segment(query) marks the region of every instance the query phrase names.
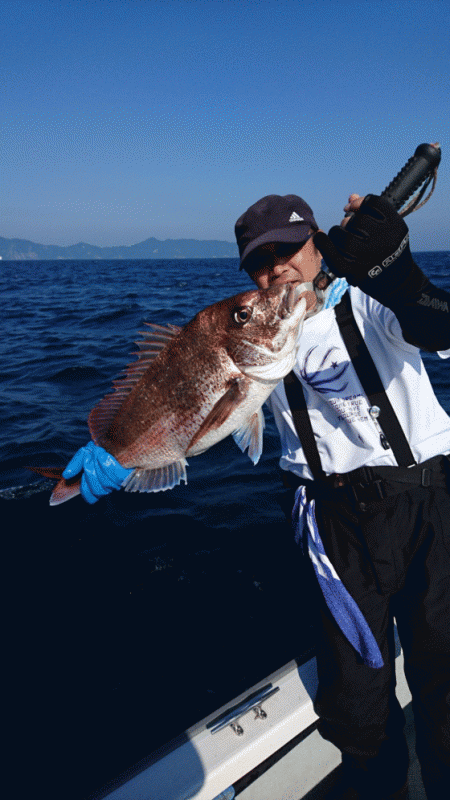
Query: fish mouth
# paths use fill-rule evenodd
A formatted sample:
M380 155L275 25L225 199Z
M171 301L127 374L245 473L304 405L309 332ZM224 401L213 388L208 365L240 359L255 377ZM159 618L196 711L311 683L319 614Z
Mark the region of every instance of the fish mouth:
M324 305L325 299L325 291L321 289L313 282L291 282L283 285L284 290L281 294L280 303L278 310L278 318L285 319L293 313L300 299L305 293L310 292L314 294L316 299L315 305L308 309L303 317L307 319L320 311Z
M252 356L251 361L248 356L245 364L241 362L239 366L242 373L254 380L261 382L277 382L290 372L295 362L298 336L306 314L306 302L304 284L293 285L285 284L280 288L278 308L275 313L275 331L261 344L247 340L243 340L242 344L248 347Z

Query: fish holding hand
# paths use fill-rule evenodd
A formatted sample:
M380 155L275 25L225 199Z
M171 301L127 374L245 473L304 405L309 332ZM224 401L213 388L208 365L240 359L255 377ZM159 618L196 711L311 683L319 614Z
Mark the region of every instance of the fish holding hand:
M170 489L186 479L187 458L201 453L231 434L243 453L246 449L251 460L256 464L261 454L264 419L261 407L276 385L294 366L298 341L306 311L305 284L290 283L263 290L251 290L208 306L183 327L148 324L139 345L138 359L126 367L123 376L113 382L113 390L90 411L88 423L92 441L78 452L65 470L33 468L39 473L59 480L50 498L50 505L57 505L81 493L92 503L99 497L84 490L91 470L95 486L96 471L105 476L103 495L122 485L126 491L152 492Z

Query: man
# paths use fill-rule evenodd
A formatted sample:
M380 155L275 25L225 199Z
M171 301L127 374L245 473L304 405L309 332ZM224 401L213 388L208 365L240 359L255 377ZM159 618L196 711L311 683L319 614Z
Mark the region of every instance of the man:
M296 490L294 522L301 545L309 551L317 626L318 693L315 702L321 734L341 749L343 785L349 798L407 798L408 751L403 733L404 716L395 695L393 616L396 620L405 658L405 673L412 693L417 737L417 750L428 800L447 797L450 784L450 463L450 419L437 402L419 354L420 347L450 358L450 295L431 284L411 258L406 223L382 197L351 195L345 210L353 216L330 230L328 237L319 230L310 207L300 197L268 195L249 208L235 224L242 266L260 289L284 282L304 282L309 313L301 333L294 375L278 385L268 401L281 437L281 465L285 484ZM319 308L312 282L320 273L322 254L329 269L341 277L327 291L327 303Z

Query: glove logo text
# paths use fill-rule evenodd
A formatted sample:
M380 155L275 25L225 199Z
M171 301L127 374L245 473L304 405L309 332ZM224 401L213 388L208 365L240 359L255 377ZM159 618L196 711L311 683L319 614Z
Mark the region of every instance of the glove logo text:
M385 259L382 263L382 267L387 267L400 256L403 251L408 243L409 237L409 233L407 233L405 237L396 251L390 256Z
M431 298L427 295L422 293L422 297L418 302L418 304L428 307L431 307L436 310L444 311L449 313L449 309L447 301L442 301L436 298Z

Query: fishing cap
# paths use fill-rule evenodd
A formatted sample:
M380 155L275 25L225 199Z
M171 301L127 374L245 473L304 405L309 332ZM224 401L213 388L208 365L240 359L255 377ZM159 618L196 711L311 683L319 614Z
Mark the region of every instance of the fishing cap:
M235 227L235 233L241 260L240 269L246 269L245 260L259 246L270 242L291 243L297 243L301 244L307 240L311 227L318 229L312 210L308 204L301 198L295 195L269 195L264 197L251 206L237 221Z

